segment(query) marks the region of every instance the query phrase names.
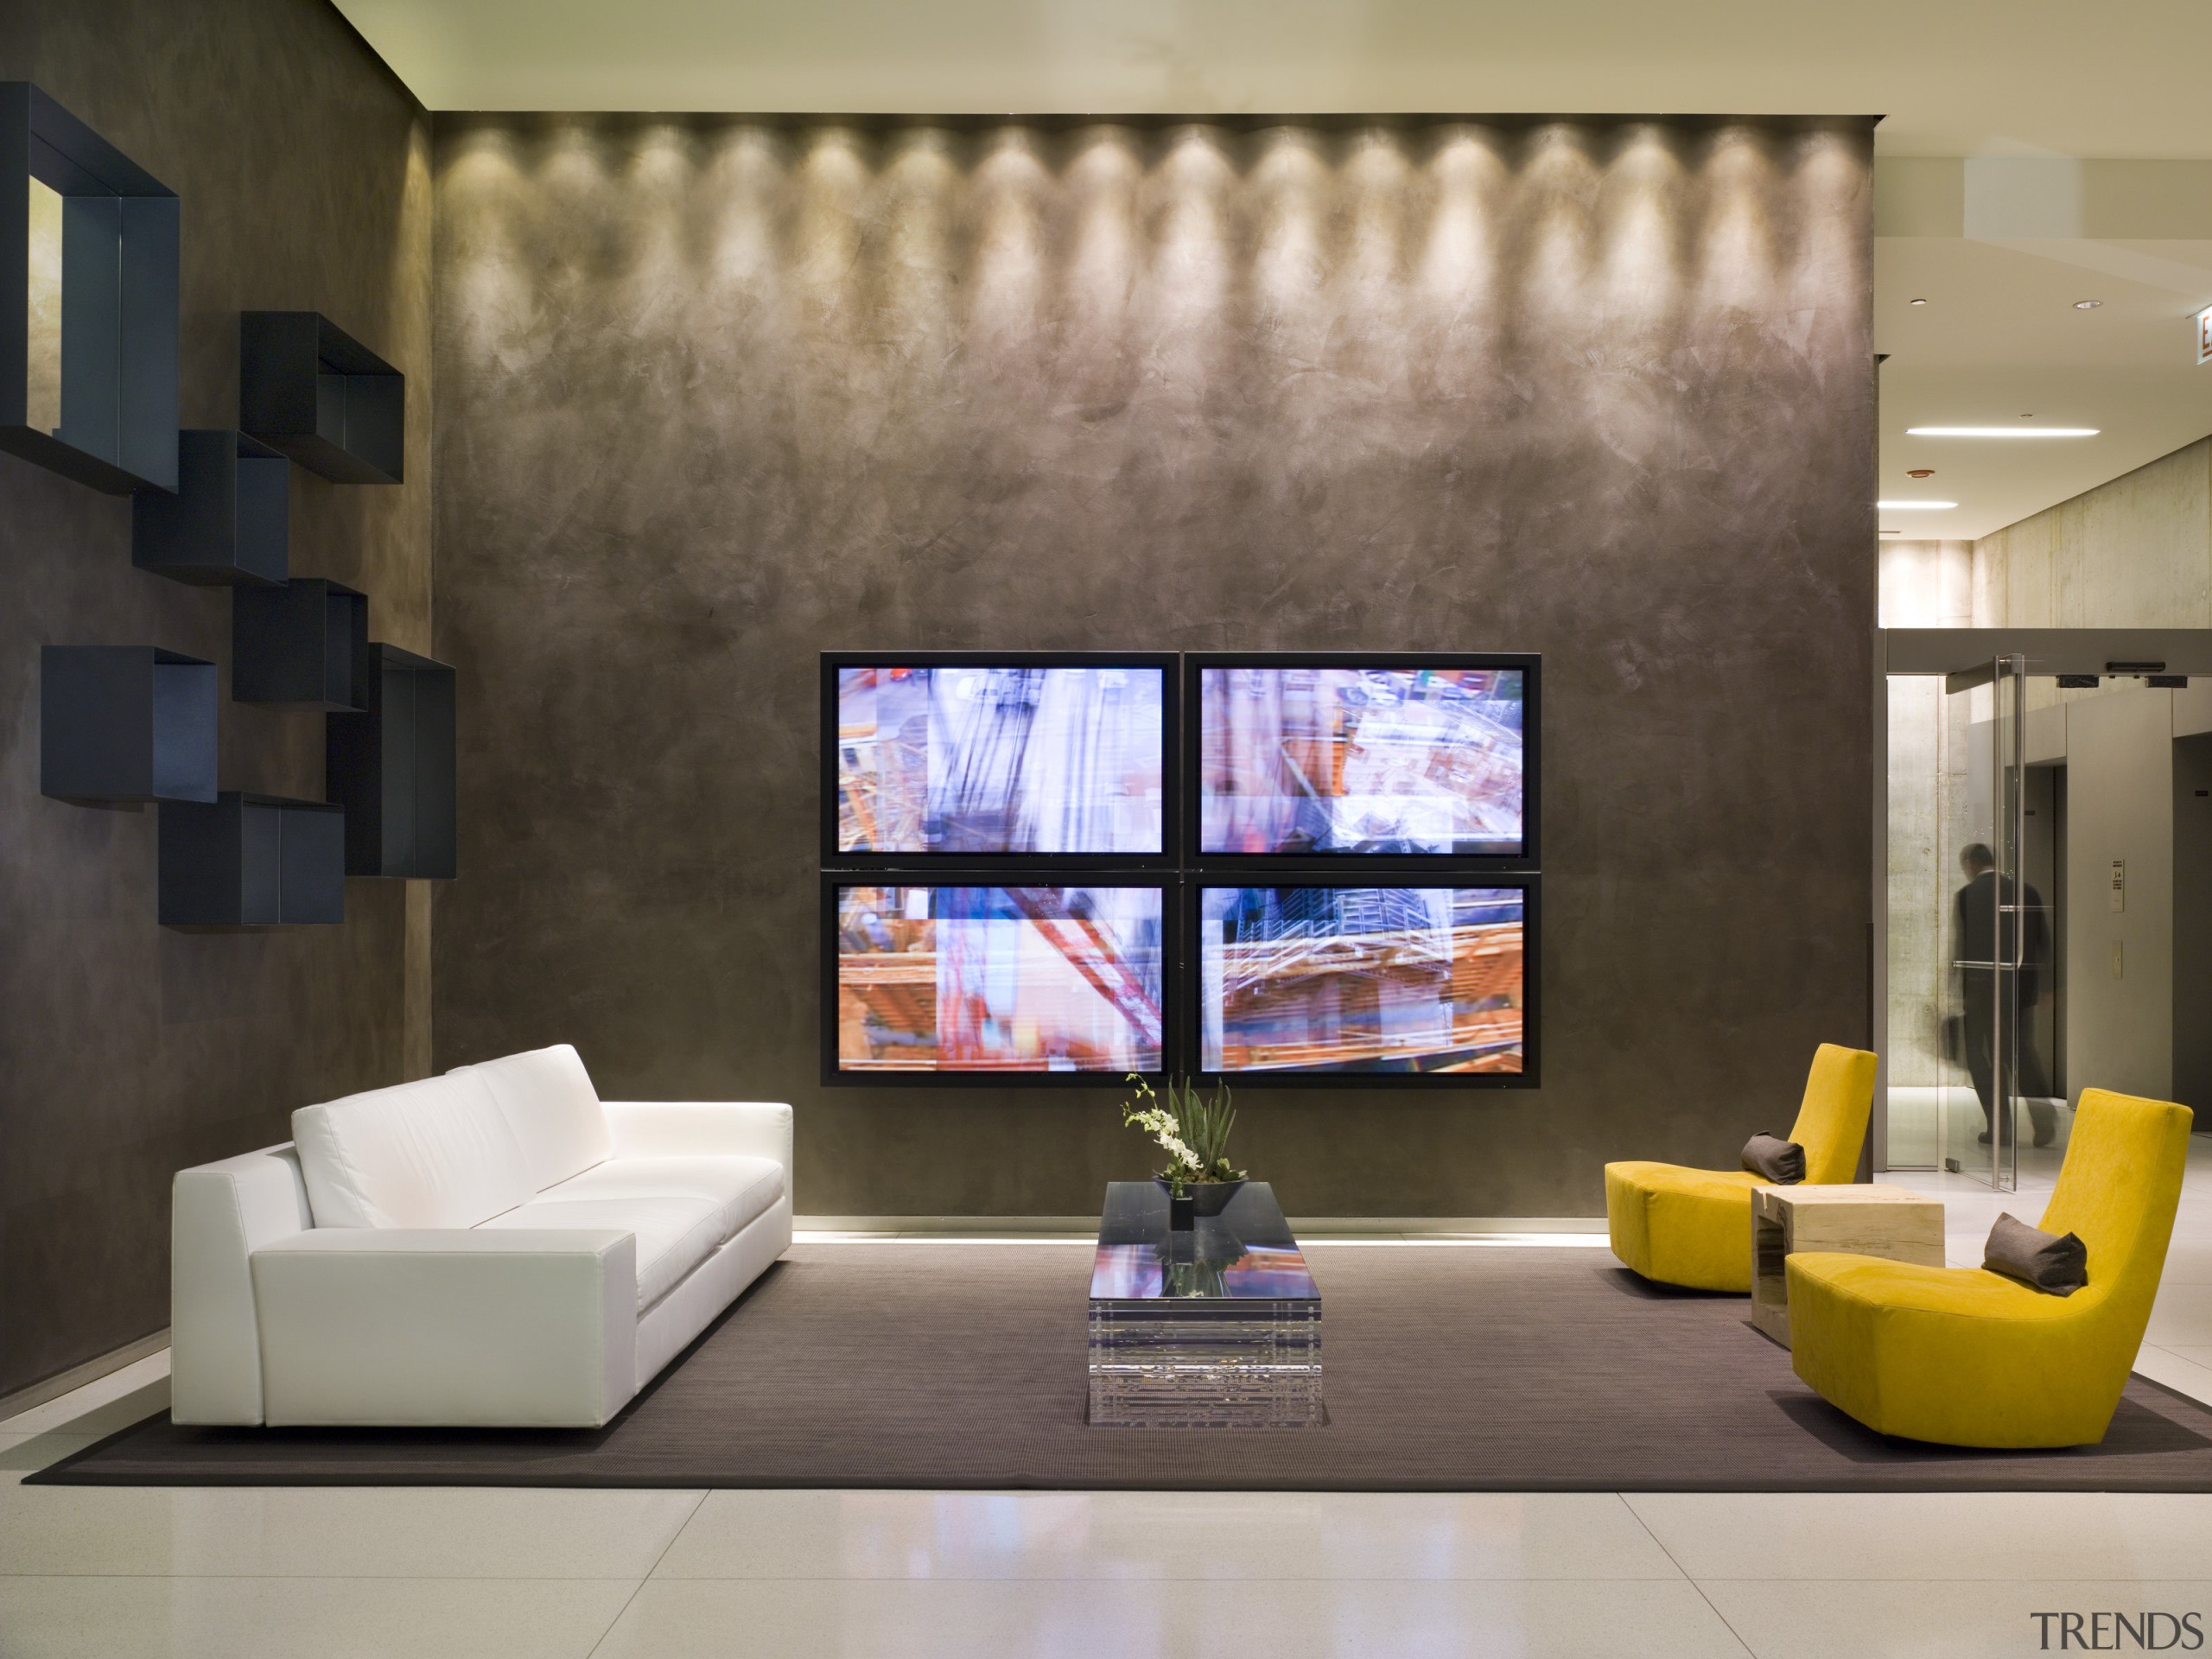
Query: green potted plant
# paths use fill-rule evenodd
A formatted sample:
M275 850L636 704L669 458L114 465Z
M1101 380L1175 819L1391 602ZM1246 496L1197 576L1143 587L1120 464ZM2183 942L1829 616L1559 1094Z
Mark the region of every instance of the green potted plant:
M1192 1217L1217 1217L1246 1180L1246 1173L1230 1165L1225 1148L1236 1117L1228 1085L1222 1084L1211 1099L1203 1097L1187 1078L1170 1077L1162 1096L1139 1074L1130 1073L1128 1079L1136 1087L1137 1097L1122 1103L1123 1123L1147 1131L1168 1155L1166 1165L1154 1178L1170 1197L1171 1229L1185 1231Z

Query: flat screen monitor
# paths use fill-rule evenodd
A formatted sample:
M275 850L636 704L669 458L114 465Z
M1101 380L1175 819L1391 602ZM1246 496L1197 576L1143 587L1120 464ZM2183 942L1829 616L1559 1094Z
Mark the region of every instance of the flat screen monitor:
M1457 856L1519 861L1535 858L1533 736L1537 659L1533 657L1347 658L1270 656L1192 658L1196 708L1196 852L1201 856Z
M826 882L830 929L827 1077L833 1082L870 1077L1022 1074L1100 1080L1163 1068L1166 890L1161 884L999 885L966 882L894 885L848 874Z
M1499 886L1200 885L1198 890L1198 1071L1229 1077L1338 1077L1424 1076L1459 1082L1533 1082L1534 995L1527 951L1535 893L1533 881Z
M832 760L827 855L886 861L926 855L969 859L1037 855L1159 861L1169 855L1169 734L1176 690L1171 659L1025 658L1002 654L994 658L833 656L825 659L825 756Z

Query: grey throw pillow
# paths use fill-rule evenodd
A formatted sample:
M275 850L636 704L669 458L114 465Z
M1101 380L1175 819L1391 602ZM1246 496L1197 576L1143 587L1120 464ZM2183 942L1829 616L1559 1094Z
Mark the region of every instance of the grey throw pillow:
M1984 1268L2050 1294L2066 1296L2087 1285L2086 1243L2072 1232L2058 1236L2029 1225L2006 1214L2000 1214L1993 1228L1985 1248Z
M1744 1147L1740 1160L1745 1169L1770 1181L1784 1185L1802 1183L1806 1175L1806 1157L1802 1145L1763 1133L1756 1135Z

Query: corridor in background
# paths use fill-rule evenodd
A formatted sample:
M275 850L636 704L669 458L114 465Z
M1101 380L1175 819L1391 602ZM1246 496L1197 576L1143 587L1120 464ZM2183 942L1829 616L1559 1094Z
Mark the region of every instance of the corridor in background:
M2208 635L2199 631L1890 631L1886 904L1881 1007L1886 1129L1879 1167L1942 1170L1974 1175L2000 1191L2056 1173L2080 1090L2090 1085L2181 1102L2212 1114L2212 684L2201 678ZM2014 676L1999 654L2008 643L2025 647Z

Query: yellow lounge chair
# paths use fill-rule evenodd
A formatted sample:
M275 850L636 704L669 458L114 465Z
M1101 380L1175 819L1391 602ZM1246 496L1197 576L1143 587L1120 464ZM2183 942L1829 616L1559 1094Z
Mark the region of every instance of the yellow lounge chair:
M1836 1253L1791 1254L1785 1265L1795 1370L1800 1377L1851 1416L1885 1434L1962 1446L2027 1448L2094 1444L2104 1436L2139 1350L2159 1281L2183 1183L2192 1113L2179 1105L2090 1089L2082 1094L2060 1176L2040 1224L2045 1231L2077 1234L2088 1246L2087 1287L2061 1298L1981 1268L1938 1268Z
M1605 1171L1609 1232L1614 1254L1646 1279L1687 1287L1749 1294L1751 1285L1750 1193L1770 1183L1743 1170L1709 1171L1652 1162L1609 1163ZM1806 1184L1841 1184L1853 1179L1869 1117L1877 1065L1874 1054L1823 1043L1815 1052L1795 1126L1787 1136L1806 1151Z

